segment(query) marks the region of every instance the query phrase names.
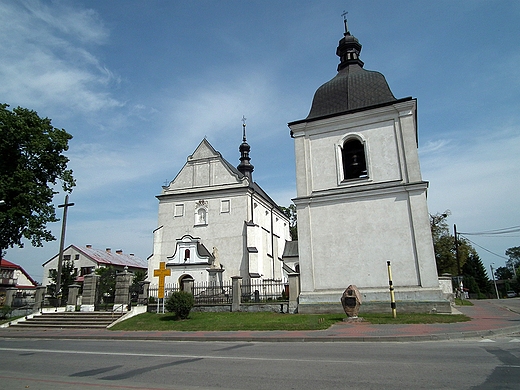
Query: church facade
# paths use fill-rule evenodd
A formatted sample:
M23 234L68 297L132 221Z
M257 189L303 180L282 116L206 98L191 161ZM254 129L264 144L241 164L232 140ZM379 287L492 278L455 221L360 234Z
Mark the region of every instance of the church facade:
M180 283L187 278L199 282L217 282L228 281L235 276L276 280L284 279L282 256L285 242L290 239L288 219L277 205L252 179L253 168L249 156L250 147L247 143L244 123L243 130L243 141L240 147L240 163L236 168L225 160L219 152L214 149L207 139L203 139L172 182L163 188L158 198L158 226L155 230L153 252L148 261L148 276L152 284L157 284L157 279L152 277L162 261L166 263L166 268L171 271L164 283Z
M360 290L364 309L381 310L382 305L389 305L389 284L386 262L391 261L397 303L411 311L450 311L449 302L443 299L437 275L426 198L428 183L422 180L418 156L417 123L417 104L414 98L395 99L382 73L365 70L359 56L361 44L347 29L336 50L340 60L337 76L316 90L309 115L305 119L289 123L295 147L297 196L294 200L298 218L298 255L301 283L298 312L306 313L341 310L340 298L347 285L356 285Z

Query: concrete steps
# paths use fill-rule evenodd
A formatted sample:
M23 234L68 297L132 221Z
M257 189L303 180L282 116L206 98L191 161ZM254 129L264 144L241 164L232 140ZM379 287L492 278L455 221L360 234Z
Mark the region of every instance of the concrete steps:
M13 324L9 327L24 328L80 328L84 329L89 328L105 328L123 315L123 313L101 312L50 312L28 318L24 321L20 321L15 324Z

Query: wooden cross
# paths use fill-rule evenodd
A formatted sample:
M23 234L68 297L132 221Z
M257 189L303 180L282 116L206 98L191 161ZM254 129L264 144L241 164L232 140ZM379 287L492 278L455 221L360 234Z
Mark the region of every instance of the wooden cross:
M158 296L159 299L163 299L164 297L165 277L171 275L171 270L166 268L165 262L160 262L159 267L159 269L155 269L154 272L154 276L159 277Z

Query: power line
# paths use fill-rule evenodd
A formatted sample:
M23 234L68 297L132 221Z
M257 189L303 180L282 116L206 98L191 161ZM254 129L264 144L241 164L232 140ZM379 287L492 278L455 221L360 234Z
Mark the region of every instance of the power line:
M477 244L466 237L461 233L458 234L468 241L474 245L496 256L506 260L508 260L510 259L506 257L495 253Z
M469 235L490 236L500 236L507 235L520 232L520 226L514 226L512 227L504 228L486 231L480 232L470 232L461 233L459 234Z

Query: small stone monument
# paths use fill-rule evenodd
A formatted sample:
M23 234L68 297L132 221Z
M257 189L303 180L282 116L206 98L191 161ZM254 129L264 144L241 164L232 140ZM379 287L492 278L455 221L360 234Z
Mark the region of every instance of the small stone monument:
M361 297L360 293L358 289L355 285L350 285L344 292L341 298L341 302L344 310L346 314L349 319L358 319L359 308L361 304Z

